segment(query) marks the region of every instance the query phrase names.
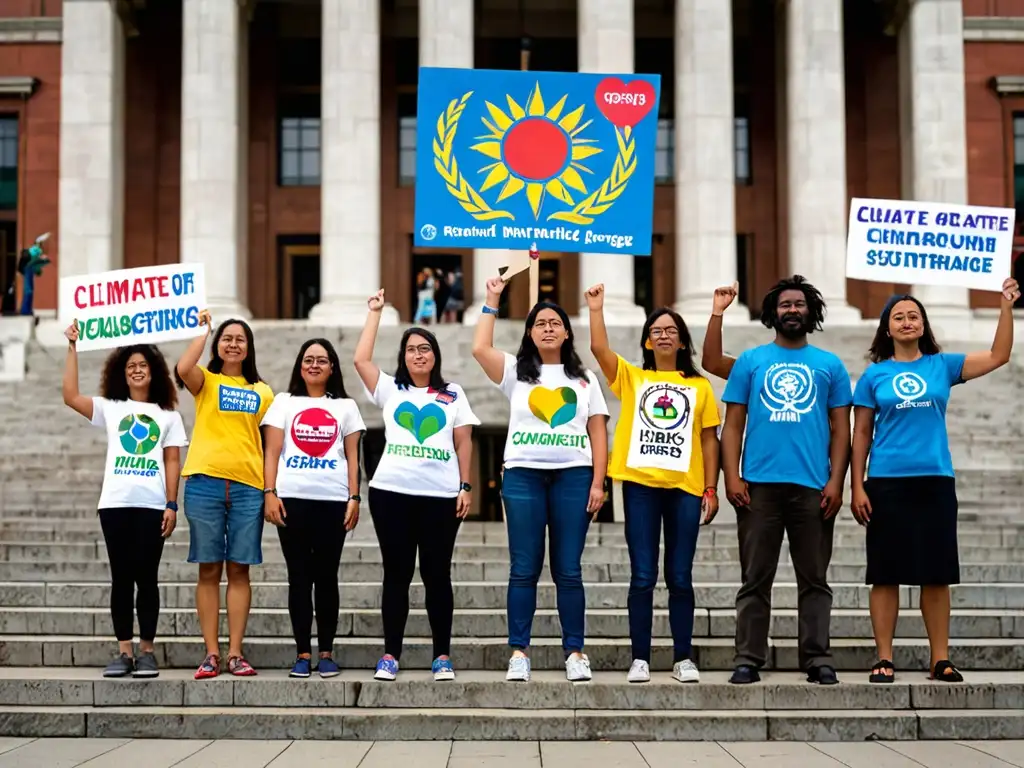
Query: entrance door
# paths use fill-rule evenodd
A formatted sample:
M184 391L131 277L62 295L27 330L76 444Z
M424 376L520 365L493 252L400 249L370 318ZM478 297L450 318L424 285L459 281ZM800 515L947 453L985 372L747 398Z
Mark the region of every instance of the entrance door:
M308 319L311 308L320 301L320 245L284 245L282 249L282 257L281 318L286 319Z

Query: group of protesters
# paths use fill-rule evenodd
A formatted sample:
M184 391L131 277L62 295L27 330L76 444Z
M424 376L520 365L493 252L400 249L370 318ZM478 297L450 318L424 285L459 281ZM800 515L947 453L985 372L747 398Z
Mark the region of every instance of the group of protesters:
M640 331L640 350L612 350L603 318L604 285L592 286L585 294L595 372L582 363L570 318L562 306L543 300L530 310L516 354L497 349L492 341L504 280L491 278L475 331L472 356L511 405L501 484L510 559L507 600L508 681L530 681L532 628L547 538L568 681L593 677L585 645L586 599L581 565L591 523L606 501L606 479L621 483L630 574L627 608L632 656L627 681L650 681L654 594L664 529L664 565L673 648L672 678L684 683L700 681L692 642L695 604L692 573L700 527L716 518L720 471L736 517L742 583L736 598L734 684L755 683L767 660L772 588L786 534L798 589L799 662L810 683L838 683L828 632L833 597L828 581L834 527L850 472L852 514L866 529L866 573L877 656L869 681L891 684L900 585L919 585L933 679L954 682L964 678L949 658L950 585L958 584L957 497L944 414L953 386L990 373L1009 361L1013 340L1012 305L1021 296L1016 280L1006 279L992 348L967 354L941 352L922 302L911 295L894 295L885 306L855 389L840 357L808 342L823 326L827 308L819 291L799 275L779 281L762 300L760 320L775 338L734 358L723 354L722 317L737 295L736 285L716 290L699 364L684 318L668 307L652 311ZM229 318L215 328L209 312L201 313L205 333L190 343L171 373L161 352L151 344L117 348L107 358L96 398L79 392L76 322L69 329L63 401L108 434L107 462L98 508L111 571L111 616L119 650L104 675L152 677L160 673L154 649L160 606L158 583L163 544L177 525L179 475L190 540L188 562L198 565L195 601L206 649L195 678L256 675L242 648L251 603L250 568L261 565L264 523L275 526L287 566L289 611L296 651L291 677L333 677L341 672L333 651L339 611L339 565L346 537L361 519L360 437L366 429L356 402L347 394L339 354L327 339L313 338L300 345L286 390L275 393L257 371L255 337L247 322ZM443 377L441 348L430 330L411 326L402 335L393 374L382 371L373 358L385 293L368 298L368 314L352 362L369 401L382 411L386 447L369 483L369 506L384 566L381 605L383 652L373 678L397 679L417 555L432 636L433 679L454 680L452 558L461 523L472 509L472 427L480 423L463 388ZM196 401L190 441L178 412L175 382ZM622 404L612 442L601 376ZM219 640L221 581L226 571L227 664ZM708 374L726 380L724 424ZM317 652L310 646L315 615ZM133 645L136 612L140 643Z

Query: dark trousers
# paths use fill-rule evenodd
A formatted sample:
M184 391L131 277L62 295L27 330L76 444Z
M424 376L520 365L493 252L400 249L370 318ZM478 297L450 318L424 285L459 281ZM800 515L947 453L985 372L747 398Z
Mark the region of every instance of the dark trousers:
M381 550L384 572L382 602L382 618L386 653L400 660L409 610L409 590L415 570L418 550L421 577L424 585L426 610L432 633L434 658L450 654L454 602L451 578L451 565L455 541L461 521L456 515L456 499L403 494L371 488L369 496L371 514Z
M317 623L318 650L324 654L332 651L338 623L339 607L339 564L346 536L344 522L348 502L282 498L286 513L285 526L277 529L288 572L288 605L297 654L311 654L311 637L315 595L315 612Z
M555 470L541 470L526 468L509 468L504 471L502 484L510 557L510 572L507 597L507 614L510 648L524 651L530 644L537 599L537 587L545 557L545 537L549 539L552 578L555 584L557 609L561 627L563 651L566 655L583 650L585 629L585 595L582 577L581 559L591 519L586 509L593 480L593 467L573 467Z
M141 640L151 642L155 639L160 607L158 580L159 566L165 541L161 533L163 510L140 508L107 508L98 511L110 564L111 579L110 608L114 632L118 641L132 641L134 633L133 613L137 611Z
M627 603L633 660L650 661L652 639L653 597L659 574L658 563L662 524L665 530L665 549L664 560L665 578L669 593L669 616L674 648L674 663L691 657L695 602L692 580L692 568L699 531L702 499L679 489L656 488L625 481L622 486L625 517L625 534L630 560L631 575Z
M832 666L829 632L832 592L827 582L827 573L832 551L834 519L824 520L819 490L791 484L753 484L749 485L750 507L737 510L738 532L742 585L737 595L736 665L763 666L767 660L767 645L771 614L771 593L780 555L784 532L788 537L798 588L798 639L800 668L805 670L825 665Z

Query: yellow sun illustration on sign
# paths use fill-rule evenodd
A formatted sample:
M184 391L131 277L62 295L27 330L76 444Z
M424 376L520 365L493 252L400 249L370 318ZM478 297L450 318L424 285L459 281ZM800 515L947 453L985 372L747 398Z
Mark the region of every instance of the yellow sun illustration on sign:
M584 112L584 104L562 116L568 96L563 96L547 111L538 82L523 108L507 94L508 113L490 102L485 102L490 118L480 118L490 133L475 138L481 143L473 144L472 149L495 161L482 167L479 172L488 174L480 188L481 193L500 184L504 184L496 200L497 204L524 190L535 218L539 217L547 193L568 206L576 205L571 190L587 195L588 191L581 173L592 174L582 161L604 151L595 145L596 139L581 138L580 134L594 121L580 122Z

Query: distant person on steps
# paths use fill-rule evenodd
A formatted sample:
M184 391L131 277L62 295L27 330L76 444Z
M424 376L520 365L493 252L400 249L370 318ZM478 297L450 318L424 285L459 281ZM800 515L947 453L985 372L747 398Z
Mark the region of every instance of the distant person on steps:
M110 563L110 612L120 653L104 670L104 677L156 677L159 673L154 647L160 608L158 574L164 543L176 526L181 447L187 444L183 421L176 409L177 395L164 356L152 345L134 345L115 349L104 362L99 398L80 394L77 348L79 333L77 320L64 332L69 343L62 386L64 403L107 432L107 452L98 512ZM134 614L137 610L140 633L139 657L133 658Z
M205 310L200 313L200 323L206 327L206 334L193 340L177 362L176 371L182 384L194 396L196 413L192 439L182 474L185 478L184 502L190 533L189 562L199 564L196 605L207 654L195 674L196 680L217 677L221 667L219 644L220 581L226 565L228 583L226 596L229 637L227 669L234 676L252 676L257 673L243 655L242 645L251 603L250 566L262 564L261 542L264 522L263 447L260 425L273 400L273 391L260 377L256 364L252 329L242 320L230 319L222 323L213 335L208 367L199 365L211 328L211 315Z
M870 609L878 657L869 677L871 683L894 682L893 639L899 614L899 585L920 586L920 607L930 643L930 674L935 681L962 682L963 676L949 660L950 585L960 582L957 535L958 502L945 418L951 387L997 370L1010 361L1014 332L1013 305L1021 296L1017 281L1010 277L1003 283L1000 315L991 349L968 354L940 352L923 304L911 295L894 295L883 310L870 351L871 364L858 381L854 396L855 419L852 461L852 511L859 523L866 526L867 584L871 585Z

